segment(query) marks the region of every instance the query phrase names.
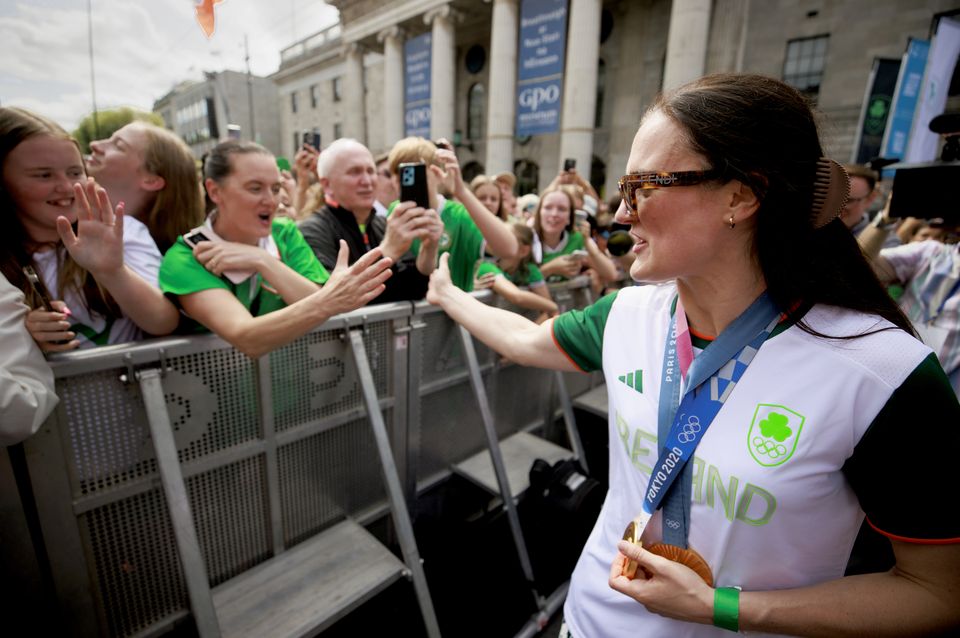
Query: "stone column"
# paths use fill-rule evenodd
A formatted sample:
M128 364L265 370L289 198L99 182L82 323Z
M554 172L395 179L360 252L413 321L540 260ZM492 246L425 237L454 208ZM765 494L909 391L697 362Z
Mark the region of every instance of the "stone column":
M560 146L557 170L562 169L562 160L566 158L576 158L578 172L589 180L593 146L593 138L596 104L597 77L602 0L571 0L568 18L568 37L566 45L566 60Z
M424 22L432 27L431 72L431 139L443 137L453 140L455 126L456 58L454 24L456 16L450 5L444 5L425 13Z
M386 148L392 147L394 143L404 137L404 101L403 32L398 26L392 26L379 33L376 39L384 45L384 63L383 67L384 79L383 98L384 110L384 140Z
M490 52L489 95L487 118L487 152L485 169L487 174L494 175L503 171L513 171L513 145L515 128L516 90L519 15L518 0L494 0L492 15Z
M704 75L709 31L712 0L672 0L663 83L662 88L666 91L698 78Z
M342 54L345 60L344 95L344 107L343 118L344 124L343 133L345 137L352 137L366 144L364 78L363 51L358 43L349 43L344 46Z

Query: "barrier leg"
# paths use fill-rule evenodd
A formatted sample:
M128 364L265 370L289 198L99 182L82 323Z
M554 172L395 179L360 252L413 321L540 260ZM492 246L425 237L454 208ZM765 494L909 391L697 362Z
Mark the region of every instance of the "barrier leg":
M358 372L364 399L379 455L393 518L405 563L410 570L414 587L428 636L432 638L439 638L440 634L439 628L422 565L413 530L383 417L380 410L373 377L367 357L362 333L360 329L348 331L351 350Z
M182 568L185 576L191 607L199 635L203 638L220 637L220 632L207 575L180 466L164 395L160 369L146 369L137 373L161 478L162 485L172 523Z
M523 536L515 501L511 491L492 415L486 393L472 337L463 326L458 325L470 381L480 412L495 474L508 519L511 532L525 578L528 582L538 609L543 610L545 602L536 589L531 561Z
M589 474L584 448L583 448L572 407L572 403L568 393L562 371L554 371L558 393L568 438L575 456L579 462L584 471Z

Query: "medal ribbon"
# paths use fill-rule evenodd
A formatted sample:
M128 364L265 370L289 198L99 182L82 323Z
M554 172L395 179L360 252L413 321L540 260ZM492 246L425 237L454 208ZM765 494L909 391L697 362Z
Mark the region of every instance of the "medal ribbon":
M638 539L651 515L663 505L663 542L686 549L689 523L692 477L692 465L688 465L698 444L759 349L780 320L780 313L767 294L763 293L717 337L715 341L694 360L689 328L682 304L679 300L668 331L664 355L658 419L659 457L650 477L641 515L634 521L639 527L636 534ZM685 386L681 402L681 383ZM673 485L682 473L680 484Z

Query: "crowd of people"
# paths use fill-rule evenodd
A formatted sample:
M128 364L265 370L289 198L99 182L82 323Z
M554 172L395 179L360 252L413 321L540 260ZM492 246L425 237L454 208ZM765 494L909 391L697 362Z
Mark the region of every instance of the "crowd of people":
M2 195L8 230L0 240L0 269L10 292L18 290L25 308L15 351L23 350L50 393L49 372L33 350L48 354L166 335L212 332L254 358L292 341L337 314L371 303L422 299L440 255L450 253L454 280L464 291L488 287L516 305L539 312L541 321L558 313L545 282L590 273L598 292L615 281L619 273L594 239L598 222L574 221L574 211L582 209L585 185L596 208L596 192L574 171L563 172L540 197L531 194L518 210L514 175L480 176L466 184L452 144L412 137L398 141L390 151L377 158L359 141L340 138L321 151L305 142L290 164L256 143L226 140L197 161L184 142L168 130L138 120L91 144L87 156L64 129L51 120L17 107L0 107ZM397 170L404 163L424 164L428 202L400 201ZM3 391L12 395L26 388L11 380ZM40 415L49 400L34 401Z
M762 76L726 74L706 77L659 97L640 122L618 196L608 203L574 167L561 171L541 193L515 193L516 177L507 173L464 180L455 150L445 141L408 136L379 158L357 140L340 139L321 150L305 144L286 171L270 151L253 142L222 141L198 165L180 138L151 124L134 122L90 146L89 157L57 123L19 108L0 107L0 198L8 222L0 243L0 407L4 445L29 437L55 403L52 376L42 354L134 341L148 336L213 332L250 357L262 357L340 314L371 303L427 298L505 357L522 364L572 371L602 369L609 380L626 370L648 369L645 391L610 383L610 492L572 577L563 636L712 635L716 628L790 634L906 634L941 631L959 623L960 523L942 512L949 484L947 457L960 449L960 258L955 229L919 213L916 220L892 220L886 207L870 218L882 196L877 174L862 166L838 167L824 158L812 112L799 92ZM864 516L892 544L897 566L888 573L844 578L844 566ZM699 497L690 459L695 447L701 478L706 468L765 495L729 511ZM559 314L547 283L587 275L599 301L585 309ZM423 166L425 201L404 200L398 175L407 164ZM469 293L483 287L536 314L534 319L482 303ZM932 449L920 434L931 424L941 433ZM638 285L617 290L626 270Z

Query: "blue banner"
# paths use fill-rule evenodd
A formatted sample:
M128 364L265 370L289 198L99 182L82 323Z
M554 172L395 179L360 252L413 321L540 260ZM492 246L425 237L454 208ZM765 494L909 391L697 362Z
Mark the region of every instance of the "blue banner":
M930 46L930 41L911 38L901 64L897 85L884 139L881 156L885 158L899 158L905 161L905 154L918 99Z
M521 5L520 32L518 56L516 136L525 136L555 132L559 129L565 52L567 13L567 0L523 0Z
M407 40L404 47L405 115L405 136L420 136L430 138L431 117L430 101L431 93L431 48L432 40L431 33L427 32L417 37ZM391 144L397 140L390 140Z

